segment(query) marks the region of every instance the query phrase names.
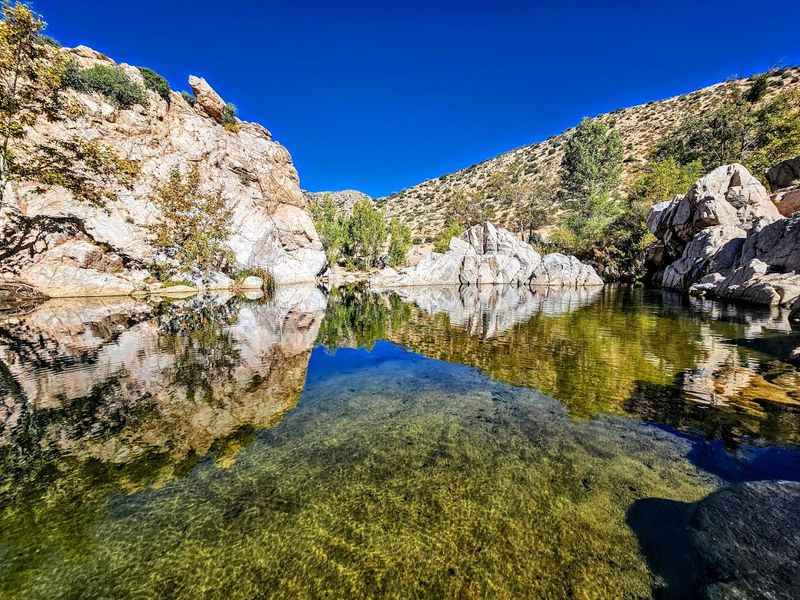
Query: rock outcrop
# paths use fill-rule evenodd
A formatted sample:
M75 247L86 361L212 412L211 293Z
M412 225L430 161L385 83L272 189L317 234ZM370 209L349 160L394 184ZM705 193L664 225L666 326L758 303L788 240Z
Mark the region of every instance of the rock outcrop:
M303 191L310 205L321 202L327 197L331 199L338 210L347 215L351 214L355 204L361 200L373 200L370 196L358 190L342 190L338 191L323 191L317 192Z
M193 164L199 168L201 189L221 193L232 210L232 235L228 242L240 269L264 269L278 284L313 282L327 263L288 151L273 139L269 131L256 123L237 122L237 128L226 128L220 124L225 103L204 79L193 77L189 80L198 100L193 107L174 91L167 100L149 90L147 106L136 105L129 109L118 109L97 93L64 92L79 109L77 117L55 123L40 118L27 133L32 140L54 143L76 136L100 142L139 167L131 190L118 185L111 189L111 198L104 208L76 201L70 192L57 186L43 187L35 182L9 184L6 190L6 205L0 216L0 227L14 211L28 219L43 217L69 222L71 229L65 234L46 235L19 264L3 265L5 273L52 296L118 295L146 289L153 280L153 263L158 259L149 228L160 218L160 211L153 201L155 190L165 182L174 168L186 173ZM66 51L83 69L96 64L115 65L110 59L86 47ZM136 83L144 85L140 71L123 63L119 67Z
M430 252L416 266L397 271L388 267L370 278L370 285L375 288L407 287L424 285L501 284L543 286L599 286L604 284L592 267L582 263L575 258L557 254L542 256L530 245L517 239L511 232L487 222L472 227L460 237L451 239L449 250L445 253Z
M654 206L648 218L648 225L660 242L650 253L655 282L667 288L685 290L695 294L767 305L797 307L800 302L800 216L784 217L765 188L743 166L735 164L720 167L698 180L686 195ZM787 161L770 171L770 180L775 185L795 182L794 161Z
M800 560L800 483L787 481L760 481L741 484L721 489L698 503L689 523L689 535L691 546L697 557L698 591L703 598L796 598L800 593L800 577L796 568Z

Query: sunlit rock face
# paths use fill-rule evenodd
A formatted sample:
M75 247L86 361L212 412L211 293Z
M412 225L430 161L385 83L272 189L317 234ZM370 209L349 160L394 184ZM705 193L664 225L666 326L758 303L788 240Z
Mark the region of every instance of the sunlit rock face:
M4 368L0 389L3 445L13 444L31 421L48 423L38 444L85 458L123 464L152 453L180 461L191 454L203 456L213 444L245 428L261 429L272 425L297 402L304 383L308 361L325 311L326 297L315 287L289 287L280 289L272 300L257 303L226 296L212 296L171 303L163 307L127 299L81 301L51 300L29 314L0 322L0 360Z
M577 258L556 253L541 256L531 245L520 240L508 230L496 227L489 222L472 226L460 237L453 238L446 253L430 252L415 265L398 271L388 267L370 278L370 285L376 289L382 289L411 286L440 285L470 285L501 284L563 287L602 286L603 282L591 266L581 263Z
M153 200L156 190L167 181L173 168L185 173L194 165L200 169L201 189L212 192L220 191L233 213L229 245L240 267L263 268L279 283L313 282L326 265L324 252L299 185L299 178L288 151L273 139L270 132L259 124L240 122L235 131L218 123L210 98L222 100L203 79L201 83L197 105L191 106L175 91L167 100L148 90L148 106L119 110L98 94L65 93L83 111L79 116L54 123L41 118L30 131L31 140L53 143L76 135L105 144L120 156L136 162L140 170L131 189L112 185L110 198L104 208L76 201L68 191L56 186L46 187L33 183L8 184L6 210L0 214L0 225L9 215L10 206L27 217L43 216L69 220L75 223L66 235L48 235L35 246L33 256L21 257L18 264L2 266L14 269L16 278L33 285L51 297L124 295L145 287L156 253L148 229L161 215ZM110 59L86 47L63 51L85 68L98 64L115 65ZM134 67L121 63L120 67L135 82L143 84L142 74Z
M755 304L794 307L800 306L800 216L784 217L794 212L786 209L781 212L762 184L740 164L719 167L697 181L686 195L654 206L648 218L648 225L659 240L658 250L650 253L654 280L665 288L685 290L694 295L707 295L722 299L739 300ZM788 161L774 169L771 179L774 186L793 182L795 161Z

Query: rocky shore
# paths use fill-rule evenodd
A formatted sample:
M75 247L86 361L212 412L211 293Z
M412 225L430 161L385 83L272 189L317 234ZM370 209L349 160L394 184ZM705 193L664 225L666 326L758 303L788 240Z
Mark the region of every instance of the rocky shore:
M498 284L539 287L567 287L602 286L603 282L591 266L581 263L576 257L555 253L542 256L529 244L520 240L509 231L487 222L472 227L461 236L453 238L446 253L430 252L415 266L398 270L387 268L369 278L370 286L377 289L431 285Z
M796 316L800 313L800 216L794 207L800 192L800 158L779 164L767 173L771 187L777 191L771 196L763 185L741 165L736 164L719 167L697 181L685 195L654 206L648 218L648 226L659 241L650 249L648 258L654 283L663 287L685 291L690 294L763 305L786 307Z

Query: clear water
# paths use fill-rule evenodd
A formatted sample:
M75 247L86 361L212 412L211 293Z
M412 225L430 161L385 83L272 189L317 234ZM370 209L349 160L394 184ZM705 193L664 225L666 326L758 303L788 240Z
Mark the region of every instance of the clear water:
M695 502L727 482L767 478L800 479L800 372L780 359L800 342L782 313L690 301L667 293L620 289L585 291L496 289L417 288L379 296L360 289L327 295L315 288L286 288L267 300L219 296L149 304L128 299L51 301L24 314L3 316L0 326L0 596L11 598L431 598L644 598L685 594L674 565L657 556L661 537L667 552L671 535L668 515L649 515L645 532L640 513L656 499Z

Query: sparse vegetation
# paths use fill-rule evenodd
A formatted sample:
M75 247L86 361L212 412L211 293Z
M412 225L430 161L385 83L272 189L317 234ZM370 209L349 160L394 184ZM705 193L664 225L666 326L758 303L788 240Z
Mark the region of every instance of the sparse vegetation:
M389 227L389 238L390 240L388 254L388 264L392 267L398 267L405 264L408 252L412 245L410 228L396 219L391 219Z
M33 139L28 135L29 127L40 118L57 121L76 113L80 109L69 104L62 94L69 71L69 64L51 43L42 37L45 22L22 3L2 3L0 26L0 208L4 203L7 183L24 181L40 184L34 193L46 191L49 186L60 186L71 192L75 201L102 205L116 193L116 186L130 187L138 172L138 164L123 158L98 141L88 141L77 136L45 142ZM7 214L0 236L0 260L4 261L14 256L31 250L46 235L70 230L75 225L69 219L41 216L30 218L13 208Z
M74 63L70 67L67 82L68 86L80 92L98 92L117 108L126 109L138 104L143 106L147 106L147 98L144 88L129 77L121 67L111 65L97 64L83 70L77 69Z
M222 125L228 130L235 133L239 131L240 127L237 117L237 107L232 103L227 103L223 111L222 118Z
M464 228L457 220L449 220L434 241L434 252L444 253L448 250L450 242L453 237L458 237L464 233Z
M221 191L205 192L201 190L199 169L194 165L185 178L177 168L172 171L168 181L157 189L154 201L162 215L158 223L151 227L154 246L162 251L166 260L162 262L162 270L171 276L178 272L195 270L204 276L214 272L230 272L236 261L226 243L232 234L231 225L232 211L227 206Z
M185 91L181 91L181 96L190 106L194 107L197 101L195 96L189 92Z
M139 70L144 80L146 88L157 93L161 98L168 102L169 102L171 89L165 78L151 69L144 67L138 67Z

